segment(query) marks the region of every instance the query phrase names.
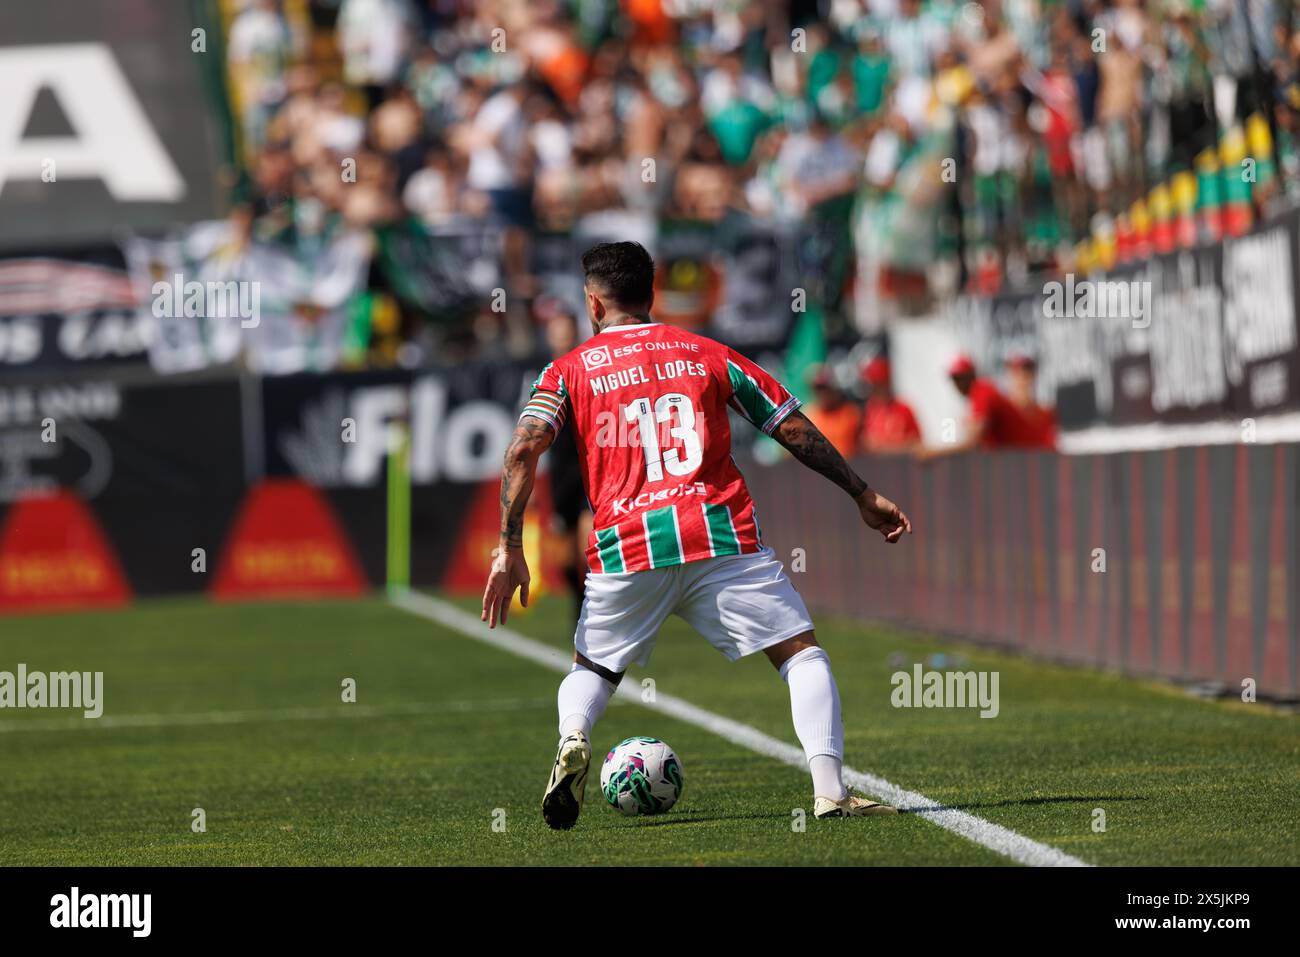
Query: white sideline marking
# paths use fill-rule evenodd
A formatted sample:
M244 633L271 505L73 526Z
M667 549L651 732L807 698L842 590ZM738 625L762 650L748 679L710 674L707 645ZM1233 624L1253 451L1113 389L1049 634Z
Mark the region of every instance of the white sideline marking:
M226 711L107 715L97 719L77 718L22 720L0 722L0 733L93 729L132 728L151 728L183 726L223 725L280 721L305 721L443 713L525 709L554 705L549 699L499 699L486 701L469 700L432 703L414 703L386 706L370 706L342 703L329 707L247 711Z
M907 810L992 851L1028 866L1092 866L1055 848L968 813L946 807L920 793L908 791L880 777L845 766L843 770L845 782L883 802ZM491 631L476 617L446 602L421 593L409 592L392 596L392 602L403 610L424 617L470 638L486 643L560 672L569 672L572 662L571 655L502 626ZM708 711L674 696L657 692L653 703L643 702L633 687L622 685L617 696L704 729L755 752L805 771L807 766L802 749L772 737L752 727Z

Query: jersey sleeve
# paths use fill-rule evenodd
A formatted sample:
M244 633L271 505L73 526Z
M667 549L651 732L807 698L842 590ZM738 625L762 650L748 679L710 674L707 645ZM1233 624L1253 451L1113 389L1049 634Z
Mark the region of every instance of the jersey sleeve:
M728 347L725 357L731 394L727 403L755 426L769 436L786 417L800 406L800 400L789 392L779 381L753 362Z
M533 384L529 399L520 415L521 421L524 416L533 416L546 422L558 433L564 426L568 412L568 394L563 375L554 362L545 366Z

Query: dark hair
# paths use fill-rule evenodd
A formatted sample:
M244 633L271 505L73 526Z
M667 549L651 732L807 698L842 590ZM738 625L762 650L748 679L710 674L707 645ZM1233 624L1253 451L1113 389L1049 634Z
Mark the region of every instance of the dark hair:
M582 256L582 264L587 282L599 288L616 304L625 308L647 306L653 301L654 263L646 248L636 242L627 241L596 244Z

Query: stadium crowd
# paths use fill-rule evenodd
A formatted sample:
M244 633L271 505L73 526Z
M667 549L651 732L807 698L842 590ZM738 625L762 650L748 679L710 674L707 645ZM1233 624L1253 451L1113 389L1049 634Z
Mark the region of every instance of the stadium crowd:
M1251 199L1259 205L1300 189L1300 23L1292 0L837 0L756 3L722 0L234 0L227 50L247 176L240 213L250 229L307 238L334 225L366 229L412 219L432 232L466 222L494 223L507 291L528 303L536 293L532 244L539 232L612 232L652 241L656 224L667 219L709 224L737 215L787 224L834 200L852 200L857 327L873 328L888 301L994 289L1033 270L1070 267L1072 245L1119 218L1169 174L1189 169L1250 116L1265 124L1251 149L1265 171Z

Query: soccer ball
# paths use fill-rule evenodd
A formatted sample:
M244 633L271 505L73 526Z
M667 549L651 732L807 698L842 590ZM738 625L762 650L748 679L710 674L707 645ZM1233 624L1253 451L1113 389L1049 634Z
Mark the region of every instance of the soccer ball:
M657 814L669 810L679 798L683 787L683 777L680 762L670 747L656 738L640 736L623 740L609 751L602 766L600 780L602 793L611 806L628 816Z

